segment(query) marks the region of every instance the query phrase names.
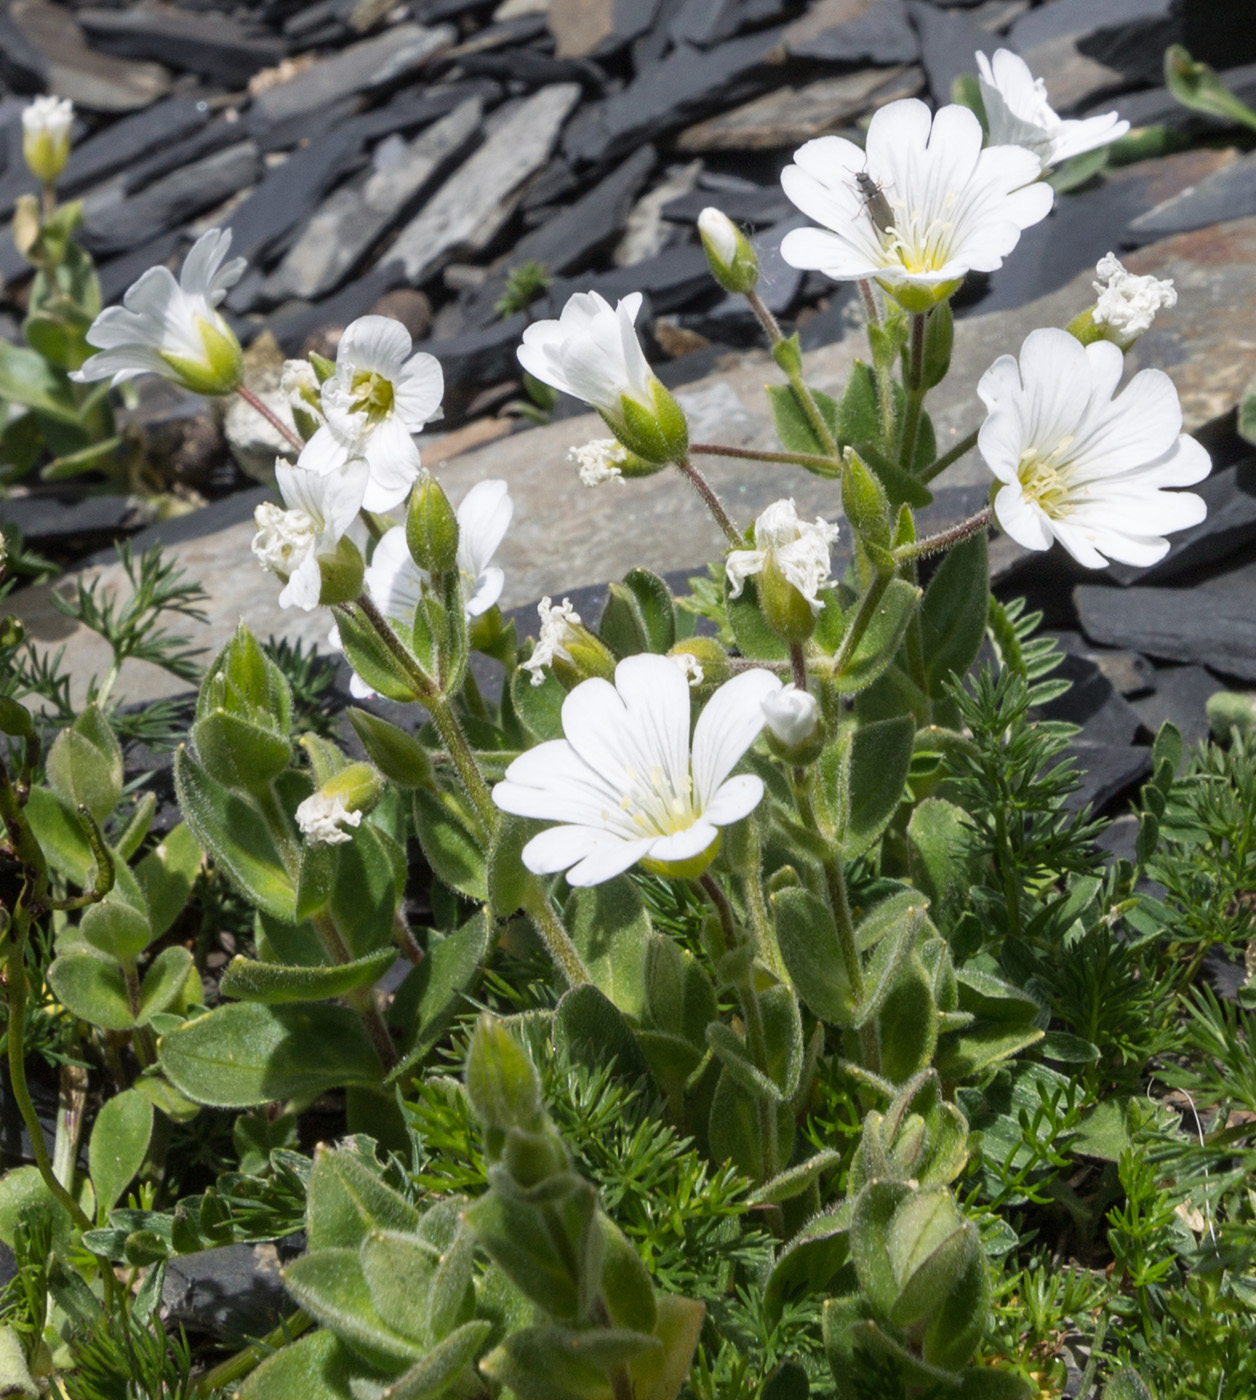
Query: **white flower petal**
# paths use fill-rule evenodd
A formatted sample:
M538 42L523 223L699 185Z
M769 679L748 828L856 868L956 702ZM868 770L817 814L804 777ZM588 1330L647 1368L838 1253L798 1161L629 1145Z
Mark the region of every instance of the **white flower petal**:
M422 351L413 355L403 367L394 383L394 392L397 415L411 432L416 432L439 415L444 391L443 371L438 359Z
M391 317L378 315L367 315L356 319L345 330L338 345L336 361L338 370L343 362L356 370L374 372L389 380L396 380L411 353L412 339L402 323Z
M763 780L754 774L741 774L729 778L718 787L703 812L704 819L715 827L725 826L742 819L757 807L764 794Z
M695 805L703 810L760 733L765 722L762 706L765 699L781 689L783 683L769 671L754 669L735 676L718 689L704 708L695 727L693 745L693 774Z

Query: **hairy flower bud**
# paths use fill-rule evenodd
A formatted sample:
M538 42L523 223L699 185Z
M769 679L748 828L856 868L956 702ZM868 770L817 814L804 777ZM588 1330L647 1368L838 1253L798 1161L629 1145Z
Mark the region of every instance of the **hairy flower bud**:
M406 523L406 541L412 558L419 567L433 576L449 573L458 562L459 524L454 510L443 489L428 470L423 468L411 492Z
M35 99L22 113L23 140L22 144L23 158L32 175L44 185L52 185L62 173L70 152L70 135L74 112L70 99L42 96Z
M779 692L767 696L762 702L767 740L770 748L783 760L795 766L813 762L819 755L823 746L825 733L818 703L813 695L790 682Z
M757 283L759 271L757 257L749 241L723 212L711 205L701 212L698 221L698 229L712 274L720 285L729 293L744 294L753 291Z
M522 667L530 672L532 686L543 684L547 665L565 689L571 690L582 681L597 676L610 679L615 673L615 658L603 642L585 627L568 599L555 606L547 595L539 603L540 634L531 656Z

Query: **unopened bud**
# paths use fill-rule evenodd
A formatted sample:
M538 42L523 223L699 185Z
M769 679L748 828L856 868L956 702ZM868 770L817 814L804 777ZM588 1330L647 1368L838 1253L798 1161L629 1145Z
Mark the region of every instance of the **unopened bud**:
M883 548L888 545L891 537L891 527L888 498L879 480L852 449L848 448L844 455L842 471L842 500L844 513L861 540Z
M370 758L387 779L405 788L431 787L432 782L432 765L427 751L418 740L391 723L361 708L350 706L347 711L348 717L358 737Z
M423 469L411 492L406 522L406 540L412 558L418 567L434 577L448 573L456 568L459 533L457 516L442 487L429 471Z
M486 1013L477 1022L469 1047L466 1072L466 1087L471 1106L482 1127L504 1133L513 1128L534 1132L541 1122L541 1100L539 1080L527 1054L502 1023Z
M380 773L372 764L364 762L354 762L348 764L324 783L321 790L326 797L343 800L345 806L349 811L358 813L369 812L383 793L384 783Z
M22 113L23 140L23 157L32 175L44 185L52 185L62 172L69 156L71 127L73 120L73 106L70 100L49 96L43 96L35 99Z
M818 703L813 695L791 682L762 702L767 740L772 751L791 765L803 765L814 761L822 751L825 733Z
M718 283L727 291L734 294L745 294L753 291L757 283L759 271L757 257L749 241L723 212L712 206L707 206L698 217L698 229L711 271Z

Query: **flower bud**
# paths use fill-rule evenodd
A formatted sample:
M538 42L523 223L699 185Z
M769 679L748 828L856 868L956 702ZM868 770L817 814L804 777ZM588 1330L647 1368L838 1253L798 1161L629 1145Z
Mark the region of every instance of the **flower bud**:
M369 812L382 794L384 785L382 777L372 764L352 761L323 784L321 791L330 798L342 798L350 811L357 813Z
M796 766L814 762L823 748L825 733L818 702L808 691L800 690L791 682L762 701L767 741L772 751L785 761Z
M817 615L812 609L807 597L796 587L774 554L769 554L763 566L758 580L760 603L765 619L776 634L791 643L799 643L809 639L815 629Z
M236 336L220 315L214 314L213 321L200 317L195 317L195 327L201 343L202 355L198 358L180 355L165 349L158 349L158 355L171 371L171 377L193 392L211 396L221 396L234 393L243 381L243 353Z
M542 1116L540 1086L536 1073L527 1054L502 1023L486 1013L477 1022L469 1047L466 1072L466 1087L471 1106L482 1127L504 1133L513 1128L531 1132L538 1127Z
M369 757L388 780L408 789L432 786L432 765L427 750L416 738L382 718L356 706L347 708L348 718Z
M723 212L709 205L701 213L698 220L698 229L712 274L720 285L731 294L745 294L754 290L758 279L758 266L757 257L749 241Z
M428 470L422 469L411 493L406 523L406 539L410 554L417 566L434 577L448 573L456 568L459 537L459 527L456 514L443 489Z
M32 175L44 185L52 185L64 170L70 149L70 135L73 118L73 106L70 100L49 96L43 96L35 99L22 113L23 140L22 149L25 162Z
M540 634L531 656L522 666L531 673L531 684L537 686L545 682L544 668L548 665L565 689L571 690L582 681L595 677L614 679L616 659L604 643L585 627L568 599L555 606L547 595L539 603Z
M883 550L890 543L891 527L888 498L880 482L852 449L848 448L844 456L842 471L842 496L843 510L864 545L880 546Z

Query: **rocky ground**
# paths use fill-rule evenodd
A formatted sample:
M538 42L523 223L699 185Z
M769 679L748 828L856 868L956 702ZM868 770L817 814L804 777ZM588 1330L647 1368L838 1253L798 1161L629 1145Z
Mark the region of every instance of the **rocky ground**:
M951 399L933 407L942 448L981 421L973 387L982 369L1036 325L1063 324L1089 300L1094 261L1113 248L1137 271L1175 277L1181 298L1130 358L1166 368L1178 384L1189 424L1214 451L1209 519L1153 570L1080 577L1055 557L1026 561L998 542L1000 591L1029 594L1079 659L1069 714L1085 724L1087 796L1111 801L1142 773L1150 730L1167 715L1199 738L1206 695L1221 686L1256 687L1256 622L1250 540L1256 535L1256 460L1233 434L1233 405L1255 371L1256 158L1231 143L1235 133L1179 107L1160 85L1164 46L1182 41L1249 100L1256 98L1256 21L1244 0L647 0L239 0L187 0L179 6L67 6L47 0L12 0L0 10L0 219L31 184L21 164L19 113L32 92L72 96L81 114L63 192L85 200L84 234L111 300L153 262L176 260L204 227L226 223L252 267L228 301L258 392L273 392L283 353L333 349L345 323L370 309L395 314L445 367L448 429L424 450L457 497L476 479L504 475L516 500L516 522L503 550L509 604L523 608L525 631L537 596L601 583L635 564L699 563L720 541L679 479L581 492L564 454L600 429L570 401L541 429L500 411L522 392L514 350L529 318L554 314L572 290L647 293L642 320L652 358L691 416L694 437L771 444L762 384L776 378L745 305L713 285L694 228L700 208L715 202L755 235L767 303L807 347L817 386L838 387L862 347L848 293L782 262L779 240L800 218L780 193L779 172L801 140L854 127L880 104L908 94L945 102L977 49L1019 49L1066 115L1117 109L1138 128L1169 128L1155 152L1060 196L1051 218L1027 232L1005 269L964 289ZM325 642L320 618L281 612L248 551L252 514L279 440L241 404L222 417L150 380L127 417L145 431L182 496L215 503L138 536L165 539L212 594L206 646L217 646L242 614L257 631ZM145 506L125 497L20 487L0 507L37 549L79 560L145 523ZM834 488L802 474L723 462L710 468L742 522L779 494L835 515ZM80 685L102 662L91 634L71 633L39 588L17 599L35 637L61 642ZM986 469L972 456L941 478L934 518L957 518L985 493ZM17 338L26 284L7 232L0 230L0 335ZM552 281L524 311L500 307L512 269L539 262ZM130 699L160 694L178 683L137 664L122 680Z

